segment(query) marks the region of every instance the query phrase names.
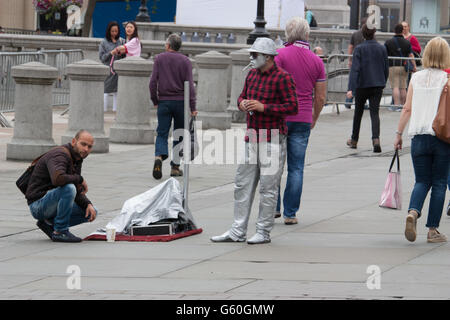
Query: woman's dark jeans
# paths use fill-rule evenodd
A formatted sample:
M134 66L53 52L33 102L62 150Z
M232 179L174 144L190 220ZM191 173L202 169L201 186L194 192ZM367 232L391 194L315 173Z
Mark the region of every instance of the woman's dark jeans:
M372 87L370 88L360 88L356 89L355 100L355 109L353 121L353 125L352 140L358 141L361 123L362 118L364 110L364 106L368 98L369 100L369 104L371 121L372 129L372 139L379 139L380 130L379 107L383 91L383 87Z
M426 196L431 188L431 192L428 216L426 227L430 228L438 228L443 210L447 185L447 180L449 171L450 153L450 145L431 135L417 135L413 137L411 145L411 155L413 163L415 175L415 184L412 192L408 210L414 210L418 212L420 217Z

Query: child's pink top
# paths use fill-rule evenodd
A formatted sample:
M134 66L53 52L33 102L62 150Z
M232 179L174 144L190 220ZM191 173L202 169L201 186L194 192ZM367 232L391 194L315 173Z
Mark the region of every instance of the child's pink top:
M128 57L133 56L138 56L138 58L141 54L141 45L139 39L136 37L135 37L124 45L125 47L126 56Z

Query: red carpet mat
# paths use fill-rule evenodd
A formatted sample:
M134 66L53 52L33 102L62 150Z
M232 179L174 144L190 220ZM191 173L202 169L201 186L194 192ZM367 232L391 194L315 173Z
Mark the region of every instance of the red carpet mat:
M153 242L167 242L201 233L203 230L200 228L172 235L148 236L135 236L120 234L116 234L115 241L130 241ZM94 235L87 236L84 240L91 240L106 241L106 235Z

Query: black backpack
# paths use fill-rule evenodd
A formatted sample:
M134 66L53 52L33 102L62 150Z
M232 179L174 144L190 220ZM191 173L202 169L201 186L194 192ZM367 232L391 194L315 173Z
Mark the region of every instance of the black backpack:
M38 157L34 160L33 160L31 164L21 176L17 179L16 184L16 185L25 196L27 191L27 190L30 179L37 163L47 152ZM69 157L71 157L70 152L67 148L60 146L59 146L55 148L60 148L62 147L65 152L68 153Z

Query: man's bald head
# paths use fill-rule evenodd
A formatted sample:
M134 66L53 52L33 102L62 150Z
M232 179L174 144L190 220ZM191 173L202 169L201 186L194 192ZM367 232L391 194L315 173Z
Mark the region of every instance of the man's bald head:
M90 153L92 150L94 143L94 138L91 133L90 133L86 130L81 130L76 133L76 134L72 141L71 145L72 145L74 151L83 159L87 157Z

